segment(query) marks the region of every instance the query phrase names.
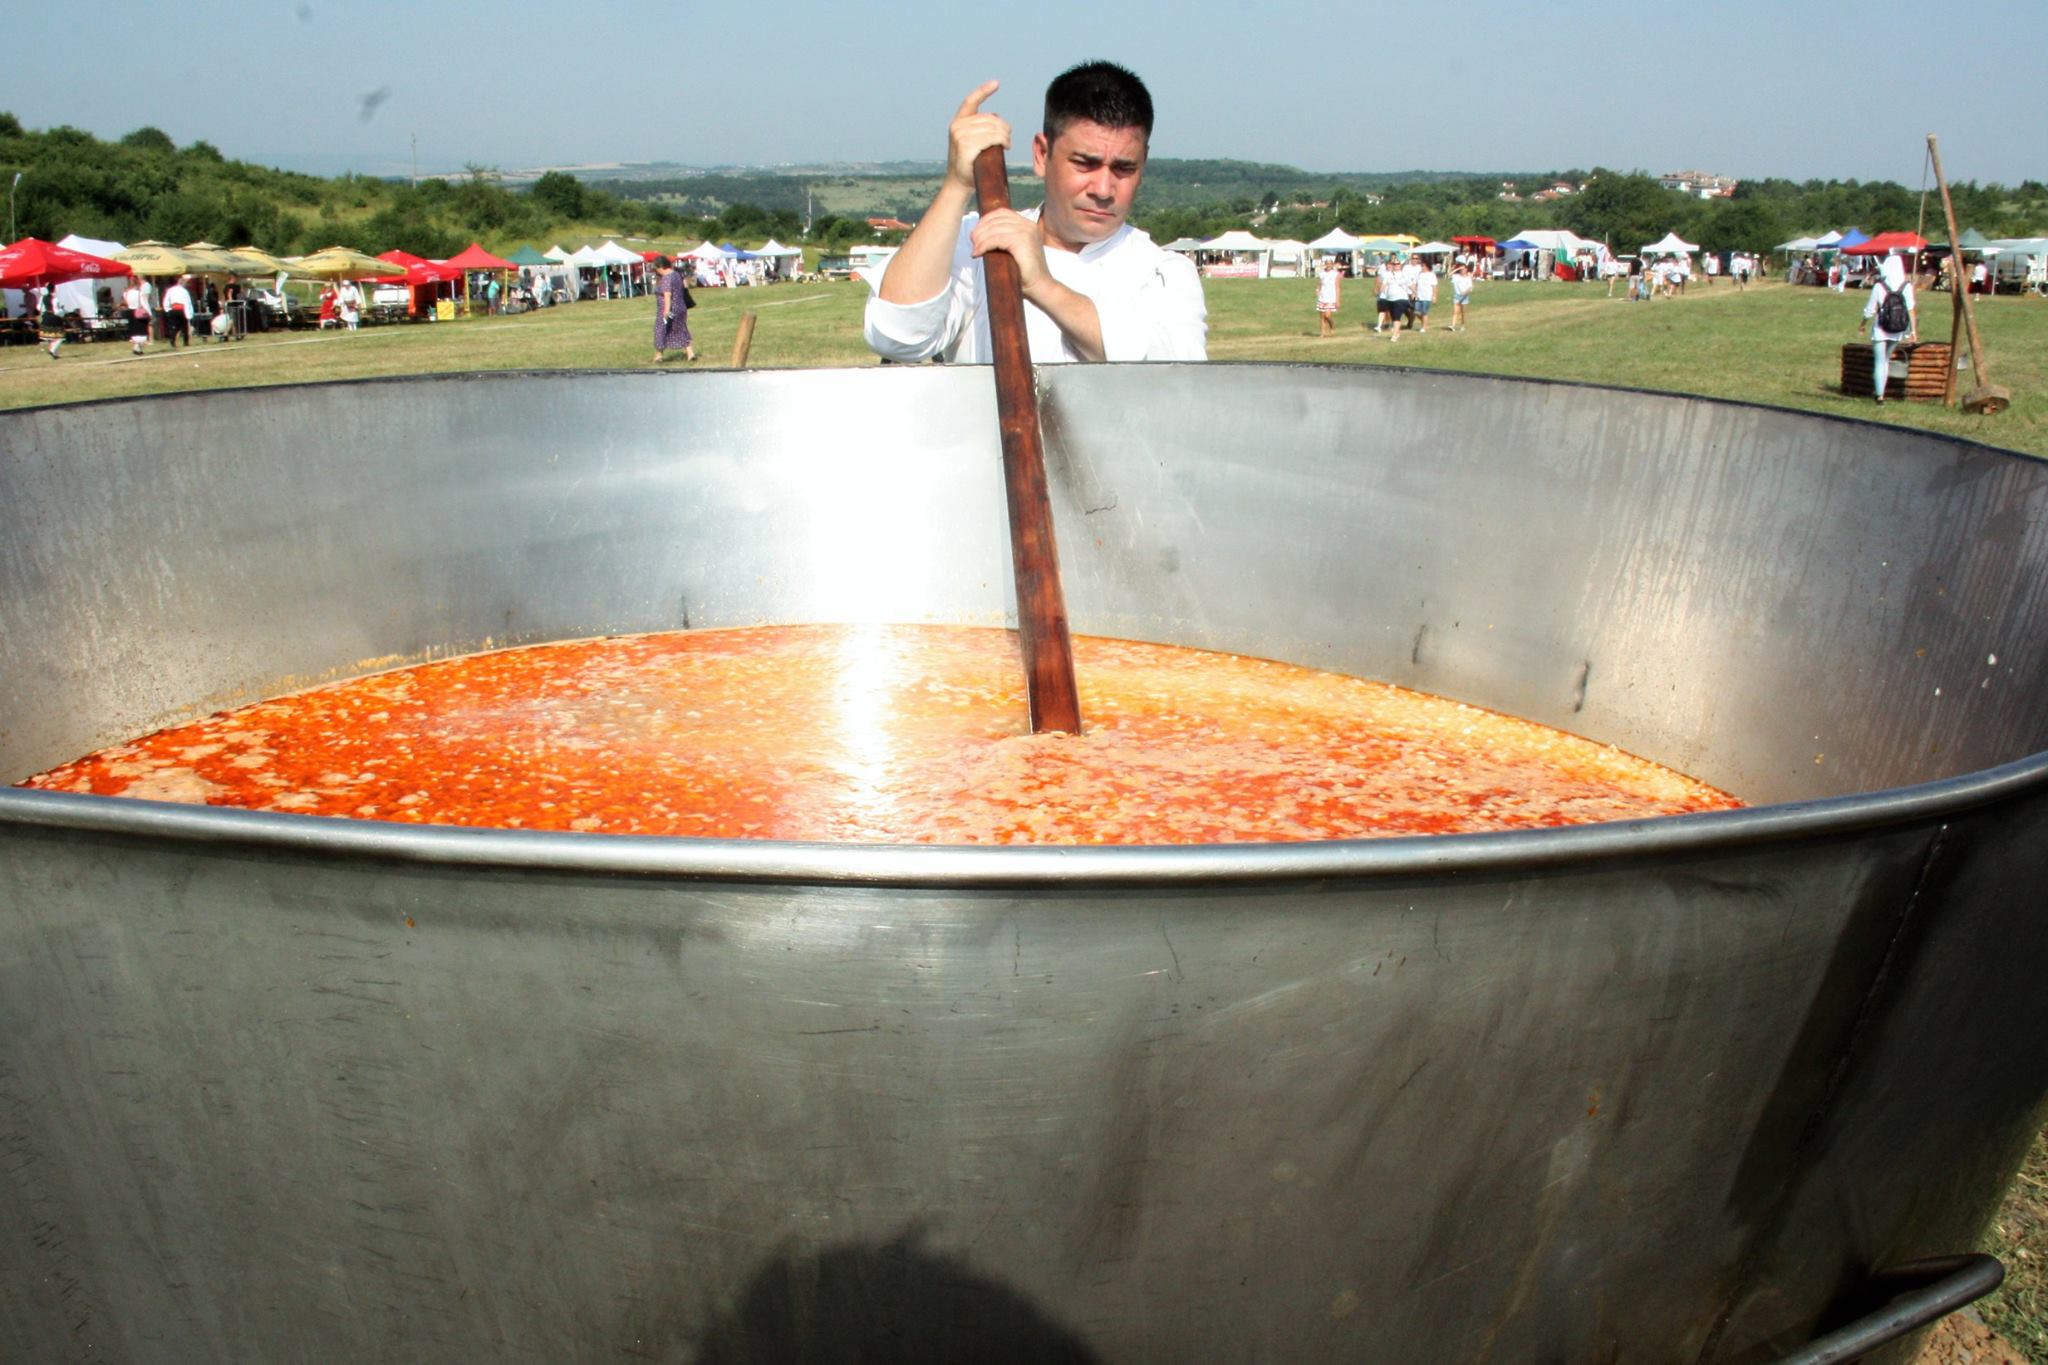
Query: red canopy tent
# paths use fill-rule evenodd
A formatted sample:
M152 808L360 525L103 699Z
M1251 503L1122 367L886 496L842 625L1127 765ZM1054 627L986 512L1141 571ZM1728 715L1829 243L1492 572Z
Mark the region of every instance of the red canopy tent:
M409 289L408 316L415 316L432 311L434 301L439 294L441 285L460 281L464 275L460 269L434 262L400 250L379 253L378 259L404 267L406 273L401 283Z
M1492 248L1497 245L1496 239L1481 235L1471 235L1469 236L1453 236L1451 240L1456 245L1485 249Z
M129 265L103 257L65 248L30 237L0 249L0 287L23 288L52 284L83 278L124 277L133 274Z
M488 252L479 243L474 243L457 255L448 259L440 264L459 270L500 270L509 271L519 269L515 263Z
M1911 232L1901 231L1892 231L1879 234L1855 246L1844 248L1841 254L1860 256L1882 256L1897 251L1919 251L1925 249L1929 244L1925 239Z
M407 271L403 283L415 287L428 286L460 279L461 271L449 265L434 262L403 251L393 250L378 254L378 259L402 266Z

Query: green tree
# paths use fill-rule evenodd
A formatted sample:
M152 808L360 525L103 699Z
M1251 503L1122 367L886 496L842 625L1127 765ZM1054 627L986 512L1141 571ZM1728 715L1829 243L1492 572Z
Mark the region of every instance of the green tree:
M1580 235L1607 242L1615 250L1626 252L1678 228L1678 220L1687 215L1687 200L1682 194L1664 189L1659 181L1641 172L1621 174L1596 168L1582 191L1563 201L1564 226Z
M120 140L122 146L143 151L171 154L176 153L176 145L168 134L153 126L144 126L129 133Z
M579 221L586 217L586 189L577 178L565 172L547 171L527 191L532 200L543 208L553 219L564 222Z

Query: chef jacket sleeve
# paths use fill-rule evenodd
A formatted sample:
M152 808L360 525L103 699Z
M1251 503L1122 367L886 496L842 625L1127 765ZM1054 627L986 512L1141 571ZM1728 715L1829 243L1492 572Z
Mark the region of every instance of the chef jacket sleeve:
M969 214L964 222L956 242L952 267L946 287L931 299L909 304L885 302L879 295L881 276L868 280L872 291L864 313L864 335L869 347L886 360L920 363L948 350L966 327L976 304L970 232L979 215Z

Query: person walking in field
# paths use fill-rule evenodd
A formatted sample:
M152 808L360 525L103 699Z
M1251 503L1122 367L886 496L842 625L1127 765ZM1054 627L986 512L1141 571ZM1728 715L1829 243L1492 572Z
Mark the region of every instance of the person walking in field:
M37 334L38 340L53 360L60 358L60 351L65 338L65 328L63 318L58 310L56 286L52 284L43 287L40 292Z
M362 298L360 290L354 280L343 280L336 294L336 306L344 328L352 334L358 330Z
M1433 263L1425 259L1414 265L1412 313L1416 321L1416 330L1418 334L1426 333L1428 319L1438 288L1439 282Z
M1454 269L1451 277L1452 293L1452 313L1450 327L1451 332L1463 332L1465 325L1468 306L1476 278L1469 263L1460 262Z
M1874 363L1873 384L1877 404L1883 405L1893 348L1901 341L1917 341L1917 308L1912 284L1907 280L1905 266L1901 257L1892 254L1884 259L1878 282L1873 286L1862 316L1869 320Z
M137 279L126 288L123 295L123 304L128 316L128 335L133 355L143 355L149 340L152 318L147 286Z
M1339 308L1341 271L1335 256L1324 256L1319 267L1316 306L1320 328L1319 337L1327 339L1335 336L1335 317Z
M669 350L682 349L687 362L695 362L696 358L686 312L695 305L682 274L668 256L660 256L656 260L657 272L655 285L654 362L662 364Z
M194 308L193 299L183 276L163 292L162 304L167 344L174 349L181 338L188 349L191 342L190 318Z

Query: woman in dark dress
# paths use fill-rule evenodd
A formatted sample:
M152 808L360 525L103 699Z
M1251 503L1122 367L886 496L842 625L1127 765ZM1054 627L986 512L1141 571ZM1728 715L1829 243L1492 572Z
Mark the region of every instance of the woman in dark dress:
M696 358L686 313L694 304L682 275L669 257L657 257L657 279L654 292L656 303L654 329L655 363L662 363L666 351L681 348L687 361L694 362Z
M45 285L41 292L38 326L38 340L47 350L51 359L58 359L60 350L65 338L65 328L64 321L57 308L55 285Z

